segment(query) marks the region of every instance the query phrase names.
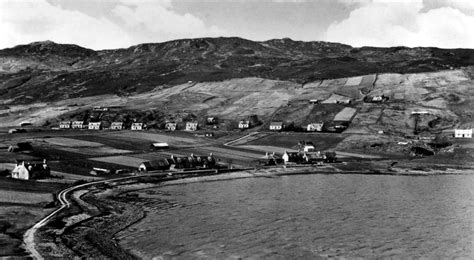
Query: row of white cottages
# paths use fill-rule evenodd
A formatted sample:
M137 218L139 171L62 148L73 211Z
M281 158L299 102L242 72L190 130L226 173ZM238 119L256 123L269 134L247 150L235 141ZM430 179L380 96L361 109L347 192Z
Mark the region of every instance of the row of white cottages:
M84 123L84 121L62 121L59 125L59 129L81 129L96 130L100 130L104 129L102 123L103 122L94 122ZM124 122L112 122L108 129L111 130L125 130ZM136 131L144 130L148 126L144 123L132 123L130 129ZM198 126L198 122L186 122L186 130L191 131L196 131ZM168 130L172 131L176 130L176 123L172 122L167 122L165 126Z
M103 128L102 122L94 122L84 123L84 121L62 121L59 125L59 129L79 129L98 130L102 130ZM282 121L274 121L269 124L269 129L273 131L279 131L284 129L286 127ZM307 131L322 131L323 123L311 123L307 125ZM125 130L124 122L112 122L108 129L111 130ZM194 131L198 130L198 122L187 122L185 128L186 131ZM138 131L146 129L146 124L142 123L132 123L130 130ZM246 129L250 128L250 120L240 120L238 127L240 129ZM177 128L177 124L174 122L166 122L165 128L170 131L175 131Z
M284 130L285 126L284 122L280 121L272 121L269 126L269 130L276 131ZM322 122L318 122L320 123L311 123L307 125L306 130L311 132L312 131L317 131L321 132L323 129L324 123ZM239 122L239 128L242 129L248 129L250 126L250 122L247 120L243 120Z

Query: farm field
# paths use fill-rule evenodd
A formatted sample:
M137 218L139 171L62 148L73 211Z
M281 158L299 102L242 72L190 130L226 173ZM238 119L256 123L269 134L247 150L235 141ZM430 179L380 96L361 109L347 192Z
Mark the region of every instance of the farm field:
M136 158L138 157L124 156L110 156L108 157L89 158L91 159L89 160L103 162L132 167L138 168L138 167L142 162L147 161L146 159Z
M250 142L245 145L274 146L283 148L288 149L296 149L298 142L303 141L309 141L313 142L316 150L326 150L333 149L337 144L343 140L346 136L339 134L317 134L313 133L309 134L305 133L275 133L259 139Z
M348 107L346 107L337 114L336 115L334 118L334 121L345 121L349 122L352 121L353 118L357 111L356 109Z
M53 201L53 194L62 188L65 184L38 182L28 182L2 177L0 177L0 258L3 256L25 256L25 253L21 247L23 234L30 226L42 217L53 210L50 208L44 208L47 204Z

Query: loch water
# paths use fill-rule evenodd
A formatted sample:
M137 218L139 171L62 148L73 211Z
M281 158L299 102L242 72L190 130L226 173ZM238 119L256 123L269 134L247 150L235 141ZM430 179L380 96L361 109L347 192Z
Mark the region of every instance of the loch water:
M140 196L151 198L162 204L166 202L167 208L148 207L146 218L117 235L121 246L144 257L210 258L214 259L233 258L260 258L283 259L302 258L313 259L321 257L364 258L394 257L399 258L461 258L474 259L474 175L415 176L351 175L332 175L317 174L309 175L284 176L272 178L254 178L158 187L151 191L144 191Z

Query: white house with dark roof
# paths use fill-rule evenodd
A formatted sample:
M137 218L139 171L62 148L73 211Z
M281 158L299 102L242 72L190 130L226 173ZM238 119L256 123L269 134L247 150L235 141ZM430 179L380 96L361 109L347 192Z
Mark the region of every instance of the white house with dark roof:
M283 122L279 121L274 121L270 123L269 129L273 131L279 131L283 129L284 127Z
M454 137L457 138L472 138L472 128L470 129L455 129Z
M71 121L62 121L61 123L60 121L59 128L62 129L70 129L71 127Z
M89 130L100 130L102 126L101 122L89 122L88 127Z
M112 122L109 128L111 130L123 130L123 122Z
M241 120L239 123L238 128L241 129L248 129L250 126L250 121L248 120Z
M174 122L166 122L165 127L168 131L173 131L177 130L177 124Z
M136 131L140 131L144 129L144 124L142 123L132 123L131 128L131 130Z
M85 128L84 121L73 121L71 127L71 128L76 129L81 129Z
M321 132L324 125L325 124L321 122L319 123L311 123L307 125L307 131L312 132L310 131L314 131Z
M196 131L198 128L198 122L188 122L187 121L185 130L188 131Z

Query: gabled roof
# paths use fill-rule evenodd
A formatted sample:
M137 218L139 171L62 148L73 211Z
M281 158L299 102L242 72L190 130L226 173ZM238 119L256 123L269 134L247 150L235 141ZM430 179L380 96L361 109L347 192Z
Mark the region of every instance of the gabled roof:
M270 123L270 126L279 126L283 125L283 122L279 121L274 121Z

